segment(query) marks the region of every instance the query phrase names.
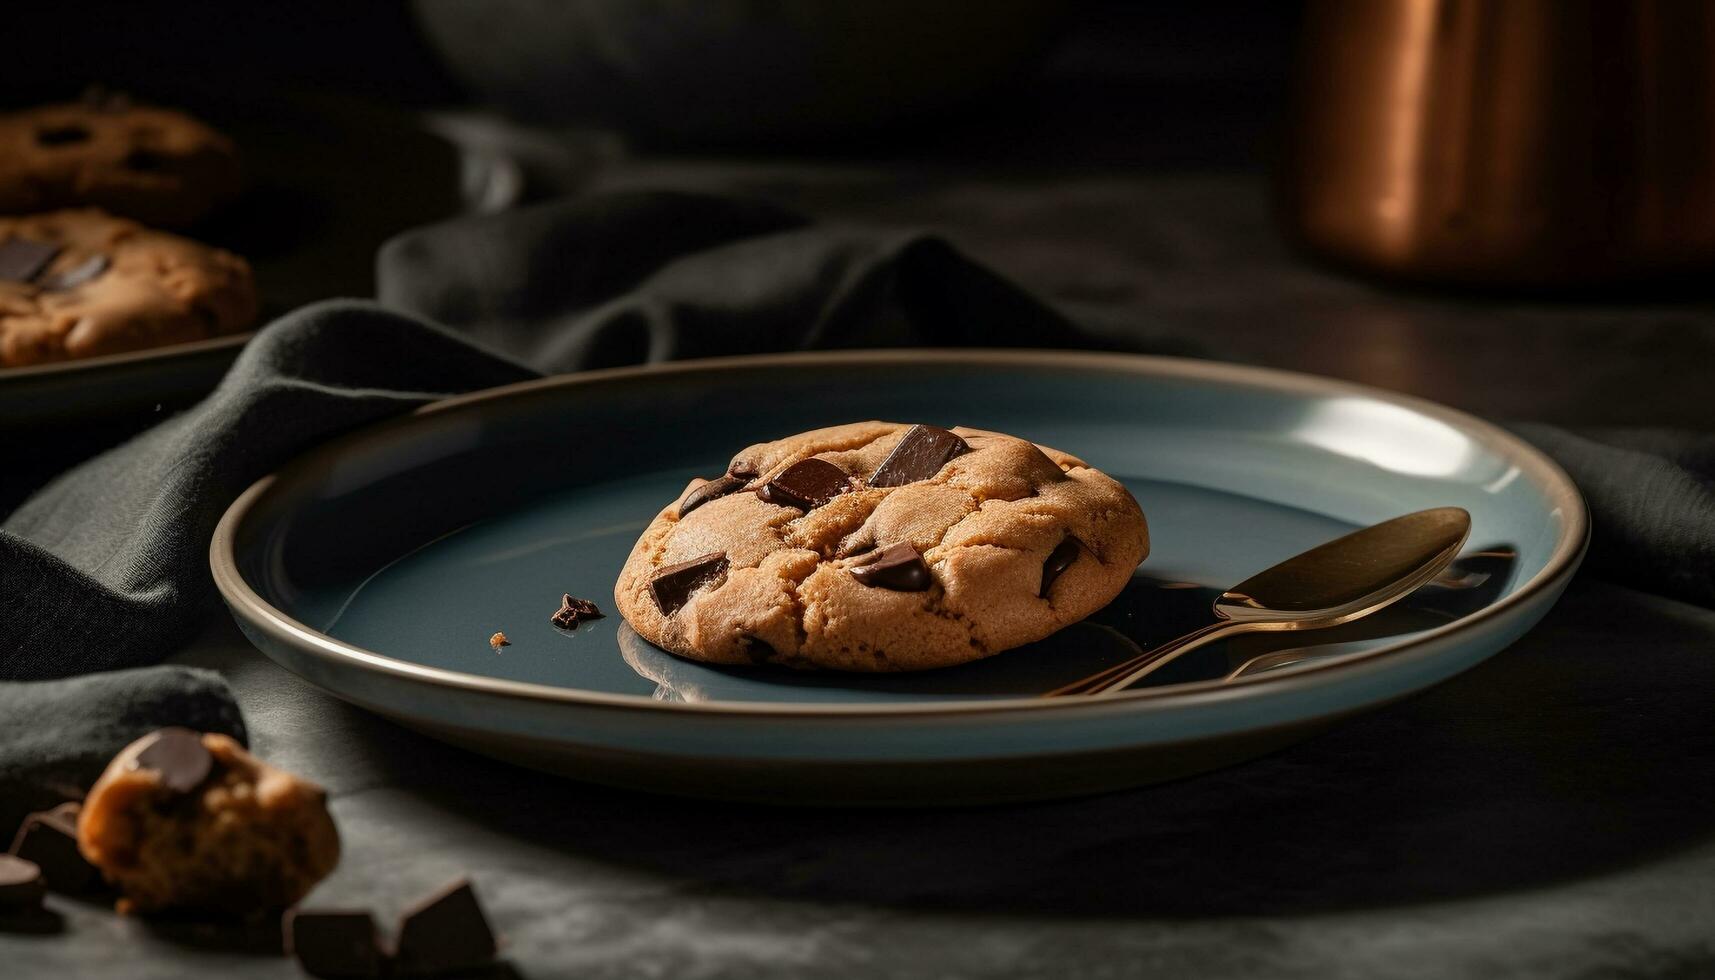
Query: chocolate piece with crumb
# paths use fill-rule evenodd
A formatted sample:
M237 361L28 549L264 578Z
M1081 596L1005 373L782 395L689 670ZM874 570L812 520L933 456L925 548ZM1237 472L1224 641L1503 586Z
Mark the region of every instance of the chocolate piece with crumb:
M604 615L594 603L588 600L575 597L570 594L563 594L561 606L551 617L551 623L556 627L563 630L571 630L582 622L603 618Z

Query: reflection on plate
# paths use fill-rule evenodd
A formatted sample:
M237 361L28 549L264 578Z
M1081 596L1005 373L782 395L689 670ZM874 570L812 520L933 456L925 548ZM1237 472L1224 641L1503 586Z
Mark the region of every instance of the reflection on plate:
M1033 696L1104 669L1213 620L1210 607L1222 589L1155 579L1140 573L1122 596L1104 610L1041 641L965 665L923 672L886 674L834 674L767 666L752 668L707 664L674 655L648 642L622 622L615 630L621 658L638 676L655 685L654 699L672 702L746 701L787 688L796 701L844 700L850 690L872 691L894 699L1000 698ZM1507 545L1493 545L1462 555L1440 579L1375 615L1338 627L1306 633L1248 634L1198 649L1144 679L1138 689L1218 681L1248 664L1255 673L1286 671L1361 653L1383 642L1438 628L1492 603L1510 583L1516 552Z
M621 658L641 677L655 684L655 700L685 702L756 700L745 688L754 685L789 691L796 701L843 700L850 689L870 690L900 699L915 697L926 699L1030 696L1044 691L1069 672L1092 673L1140 652L1138 646L1112 628L1081 621L1038 643L962 666L922 672L883 674L836 674L767 666L753 669L702 663L673 655L641 638L629 626L621 624L616 632Z

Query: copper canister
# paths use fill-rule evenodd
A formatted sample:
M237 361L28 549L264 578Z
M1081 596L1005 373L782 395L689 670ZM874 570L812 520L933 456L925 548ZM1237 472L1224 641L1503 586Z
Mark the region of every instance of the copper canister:
M1280 201L1287 230L1316 252L1377 272L1422 281L1502 285L1596 284L1681 275L1715 270L1715 1L1693 0L1311 0L1308 6Z

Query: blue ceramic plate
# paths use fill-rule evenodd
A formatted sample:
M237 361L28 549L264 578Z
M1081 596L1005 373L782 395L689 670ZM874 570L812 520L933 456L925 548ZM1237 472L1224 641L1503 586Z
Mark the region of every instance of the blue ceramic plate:
M1495 654L1540 619L1562 590L1584 550L1588 520L1577 489L1553 463L1511 435L1472 417L1407 397L1303 375L1177 359L1038 352L907 351L791 355L692 362L553 378L452 399L321 447L254 485L227 512L212 542L213 575L243 629L274 660L339 696L437 736L507 760L604 782L670 792L790 802L931 803L1037 798L1138 784L1229 763L1285 743L1341 716L1409 695ZM1014 433L1080 456L1129 485L1149 516L1153 550L1126 592L1103 612L1041 643L956 669L880 677L712 667L675 658L639 638L615 615L564 633L548 623L564 591L610 608L613 582L638 532L694 475L718 473L738 447L819 426L873 418L971 426ZM1447 576L1384 614L1325 633L1256 635L1206 648L1151 677L1149 687L1100 700L1033 697L1208 621L1210 599L1252 573L1348 530L1421 508L1460 505L1473 515L1471 546ZM1297 663L1222 685L1232 666L1291 647Z

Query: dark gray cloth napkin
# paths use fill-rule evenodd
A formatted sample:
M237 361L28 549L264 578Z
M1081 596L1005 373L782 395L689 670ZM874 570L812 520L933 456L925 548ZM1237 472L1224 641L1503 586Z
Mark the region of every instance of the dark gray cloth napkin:
M0 684L0 847L9 842L12 829L31 810L44 809L81 796L120 748L160 727L177 726L227 734L245 743L247 731L227 682L213 671L167 665L98 673L69 679Z
M1542 424L1518 424L1512 428L1558 461L1570 474L1584 494L1592 515L1592 542L1581 571L1640 590L1715 608L1715 434L1650 428L1596 428L1573 432Z
M334 302L301 309L260 331L214 394L184 414L68 472L0 524L0 679L50 678L158 662L187 638L215 605L204 552L218 515L241 489L288 458L334 434L447 395L555 372L709 355L833 347L993 345L1163 350L1161 337L1076 325L931 236L823 226L761 203L679 193L634 192L588 197L422 229L393 240L379 256L379 303ZM1596 521L1590 569L1625 583L1698 603L1715 605L1715 437L1669 433L1574 434L1535 425L1520 430L1555 455L1587 491Z
M932 237L812 226L798 216L758 203L675 193L632 193L587 198L422 229L391 242L379 258L380 303L333 302L302 309L262 329L212 395L192 409L63 475L17 509L0 528L0 679L50 678L157 662L185 640L214 606L205 548L224 507L249 483L330 435L451 394L547 374L673 358L806 348L977 344L1083 346L1088 342L1065 319Z

